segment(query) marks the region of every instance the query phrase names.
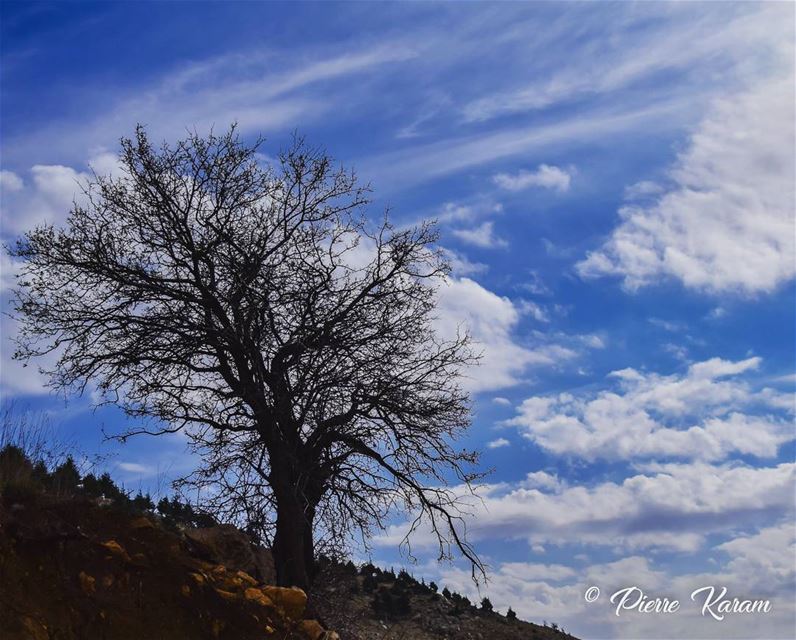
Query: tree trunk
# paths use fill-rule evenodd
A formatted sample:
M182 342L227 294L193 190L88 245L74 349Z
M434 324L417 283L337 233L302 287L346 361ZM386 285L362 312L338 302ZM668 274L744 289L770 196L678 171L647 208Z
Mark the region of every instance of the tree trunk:
M314 551L313 528L314 507L296 495L294 490L276 493L277 505L277 514L276 531L272 549L278 586L295 586L307 591L310 587L314 572Z

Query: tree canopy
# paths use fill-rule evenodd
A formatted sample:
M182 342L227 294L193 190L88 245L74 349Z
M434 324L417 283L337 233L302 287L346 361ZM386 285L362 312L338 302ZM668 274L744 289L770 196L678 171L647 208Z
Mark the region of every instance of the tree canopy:
M407 509L437 534L442 557L457 548L478 568L481 564L462 533L458 497L447 485L451 478L465 486L475 479L476 453L455 449L455 440L469 424L469 398L457 383L462 369L476 360L466 333L442 338L434 327L435 292L449 273L432 225L395 229L384 216L377 225L366 216L367 193L353 173L336 166L328 154L297 139L271 166L262 163L258 143L246 145L233 128L223 135L192 135L172 146L153 146L140 126L133 139L122 139L119 175L93 177L62 228L38 226L18 241L11 253L24 263L16 290L16 314L21 326L17 357L26 359L54 352L58 363L48 372L51 385L69 392L94 387L105 401L122 407L137 425L120 436L185 431L201 456L203 466L186 481L201 487L218 514L241 520L273 545L279 583L308 586L317 541L343 545L355 530L367 534L396 508Z

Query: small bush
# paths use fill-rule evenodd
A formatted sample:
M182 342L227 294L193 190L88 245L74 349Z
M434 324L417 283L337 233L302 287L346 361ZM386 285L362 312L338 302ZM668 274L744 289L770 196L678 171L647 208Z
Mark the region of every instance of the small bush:
M57 467L51 475L50 480L51 490L58 495L76 495L81 478L76 465L72 457L68 456L64 462Z

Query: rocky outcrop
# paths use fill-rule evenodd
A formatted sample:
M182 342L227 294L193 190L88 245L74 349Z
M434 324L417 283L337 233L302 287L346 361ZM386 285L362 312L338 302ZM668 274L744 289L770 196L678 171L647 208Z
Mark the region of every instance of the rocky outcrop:
M223 565L231 569L243 571L262 582L271 584L275 582L275 570L272 556L268 550L258 545L252 543L247 535L232 525L219 525L214 527L193 529L187 529L183 532L189 542L193 544L192 550L195 554Z
M316 620L306 619L307 595L299 589L275 587L261 579L273 574L269 555L250 546L244 534L229 526L181 533L164 529L154 518L98 507L89 501L42 500L37 503L0 510L0 634L4 640L50 639L69 640L139 640L147 637L162 640L257 640L271 638L302 640L340 640Z

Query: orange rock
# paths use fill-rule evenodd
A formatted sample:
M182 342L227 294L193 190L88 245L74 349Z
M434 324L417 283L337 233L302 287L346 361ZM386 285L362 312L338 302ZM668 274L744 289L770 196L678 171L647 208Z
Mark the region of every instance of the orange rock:
M309 640L319 640L322 638L326 639L326 630L315 620L302 620L299 625L298 628L301 634Z
M265 586L260 590L273 601L278 606L282 608L286 616L295 620L301 620L307 603L307 597L304 591L295 587L287 588L271 586Z
M224 599L227 600L235 600L239 598L238 594L228 591L217 588L215 588L216 593Z
M101 544L104 548L108 550L112 555L119 557L126 561L130 560L129 556L122 546L114 540L110 540Z
M28 617L22 617L22 623L27 633L26 637L30 638L32 640L48 640L50 636L45 625Z
M259 589L254 587L245 589L244 596L247 600L255 602L261 606L274 608L275 603Z
M257 582L254 578L244 571L238 570L235 575L243 582L251 586L256 586Z
M221 585L220 586L226 590L238 590L242 588L244 584L242 580L235 576L221 576L217 582Z
M81 590L86 594L93 594L96 590L95 582L96 582L94 577L81 571L78 577L80 582Z
M154 529L155 525L147 518L143 516L141 516L132 520L129 525L131 529Z
M189 574L193 580L198 584L196 585L201 585L205 584L206 580L205 576L202 576L204 575L197 573L193 572Z
M181 592L184 597L189 597L191 593L191 590L189 585L185 584L181 586Z

